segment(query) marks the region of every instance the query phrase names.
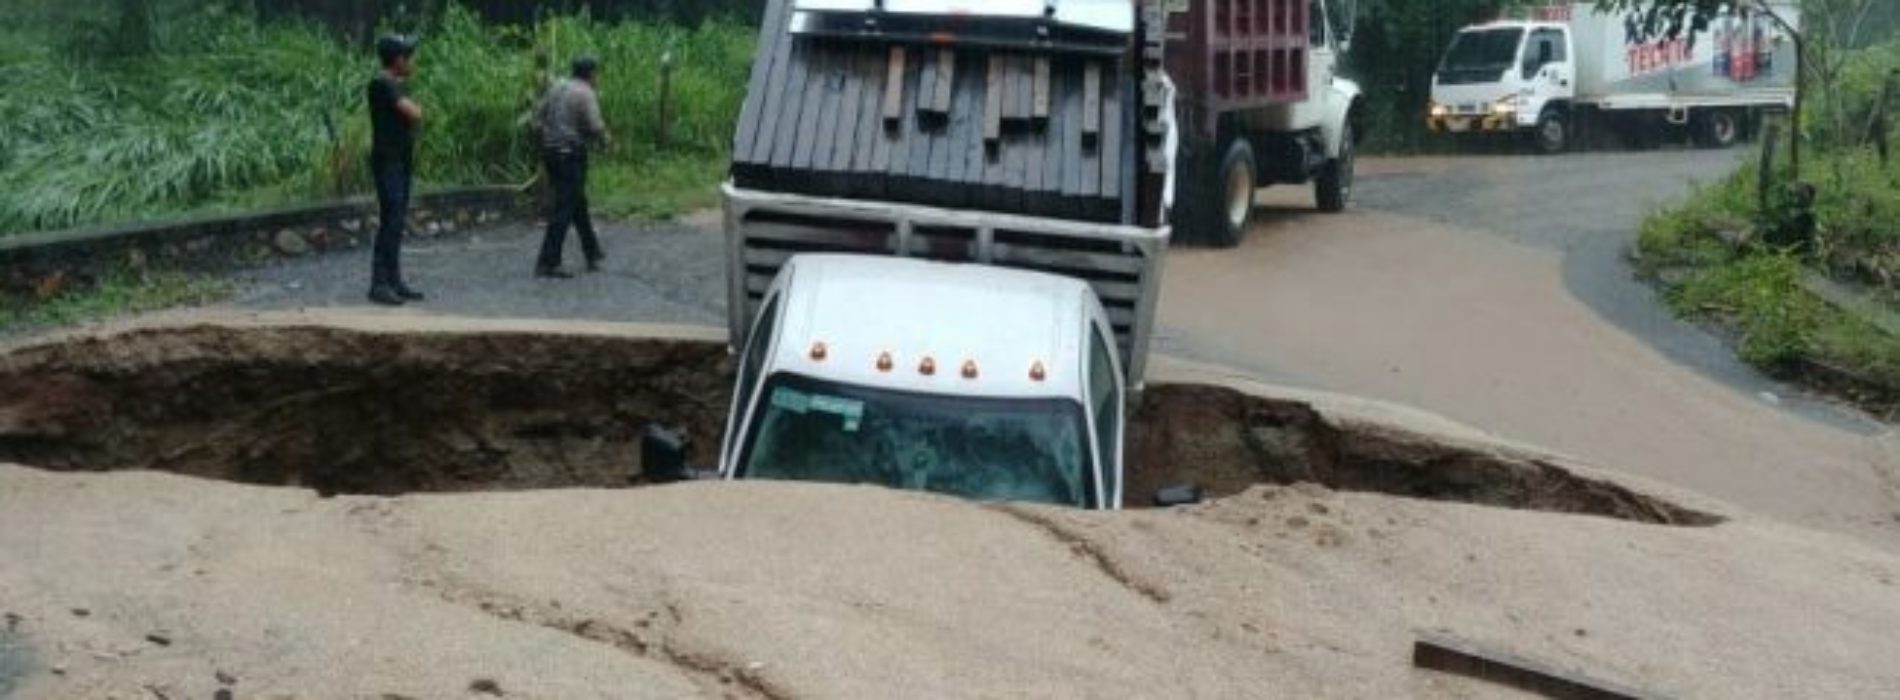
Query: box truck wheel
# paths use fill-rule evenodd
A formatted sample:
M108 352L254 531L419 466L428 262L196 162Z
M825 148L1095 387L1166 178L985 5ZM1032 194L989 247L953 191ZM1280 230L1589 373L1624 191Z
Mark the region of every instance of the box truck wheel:
M1568 122L1564 115L1557 110L1546 109L1539 118L1533 136L1535 145L1539 152L1546 154L1557 154L1569 149L1570 131Z
M1343 211L1349 202L1354 183L1356 159L1353 129L1347 128L1341 132L1340 155L1326 162L1315 181L1315 191L1318 207L1322 212L1335 213Z
M1221 196L1220 205L1215 211L1218 220L1208 222L1209 243L1218 247L1232 247L1238 245L1246 234L1251 223L1258 189L1256 163L1253 151L1247 139L1236 137L1229 144L1222 159L1216 180Z
M1732 147L1742 139L1743 125L1741 117L1737 112L1729 110L1712 110L1703 113L1698 120L1697 136L1701 145L1707 148L1719 149Z

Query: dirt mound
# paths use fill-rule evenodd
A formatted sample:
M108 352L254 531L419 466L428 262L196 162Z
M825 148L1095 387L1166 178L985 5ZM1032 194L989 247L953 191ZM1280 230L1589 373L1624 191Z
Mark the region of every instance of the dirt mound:
M65 471L156 470L256 484L305 486L326 494L628 486L642 484L637 441L644 426L655 422L684 429L694 440L697 463L715 462L732 380L725 348L717 341L524 331L393 332L310 325L247 327L196 325L148 329L19 349L0 358L0 460ZM1192 482L1219 497L1257 484L1311 482L1342 489L1515 508L1599 515L1659 524L1712 524L1720 519L1529 457L1456 446L1403 431L1334 423L1308 405L1213 386L1156 384L1142 394L1131 415L1127 504L1142 506L1163 486Z

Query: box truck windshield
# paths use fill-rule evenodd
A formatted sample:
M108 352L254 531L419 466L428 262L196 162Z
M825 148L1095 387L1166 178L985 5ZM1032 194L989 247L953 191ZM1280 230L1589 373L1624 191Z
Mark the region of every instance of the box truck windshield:
M1093 476L1082 407L1070 400L973 398L915 394L840 384L782 372L767 383L739 459L736 478L871 484L985 500L1024 501L1083 507L1094 506Z
M1517 27L1468 30L1458 34L1444 56L1438 69L1440 84L1463 84L1496 82L1514 65L1524 30Z

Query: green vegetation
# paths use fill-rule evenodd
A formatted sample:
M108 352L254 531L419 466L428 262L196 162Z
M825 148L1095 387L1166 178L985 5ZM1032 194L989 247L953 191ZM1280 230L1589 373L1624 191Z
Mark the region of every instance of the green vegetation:
M69 325L121 315L186 305L197 305L215 302L230 294L229 284L223 282L178 272L136 272L119 270L82 289L60 292L44 303L20 307L12 306L0 307L0 335L36 328Z
M311 25L259 21L219 3L195 3L173 11L148 14L151 51L124 53L120 23L51 11L0 32L0 158L0 235L207 210L238 209L367 192L368 126L360 94L375 65L369 53ZM484 25L471 13L453 6L427 31L412 92L428 113L419 150L418 177L425 185L523 183L535 176L539 166L522 124L542 81L535 55L547 53L556 69L581 53L602 58L602 105L619 145L597 161L594 192L605 214L664 216L709 202L744 89L755 28L714 20L691 29L661 24L596 22L584 16L554 18L534 28ZM660 62L670 52L675 62L671 121L661 150L658 115Z
M1637 250L1642 269L1663 281L1672 305L1686 315L1718 321L1738 331L1740 354L1749 361L1774 370L1793 369L1804 359L1839 368L1888 387L1900 387L1900 339L1873 319L1900 307L1900 159L1884 161L1870 142L1869 130L1887 76L1900 68L1900 41L1858 50L1844 60L1837 81L1850 92L1810 103L1807 139L1812 148L1801 177L1815 188L1811 231L1783 189L1790 173L1779 167L1764 211L1759 191L1759 165L1752 164L1729 177L1700 189L1688 202L1652 215L1643 228ZM1825 299L1816 290L1822 283L1848 290L1858 304ZM1882 133L1892 138L1890 123Z

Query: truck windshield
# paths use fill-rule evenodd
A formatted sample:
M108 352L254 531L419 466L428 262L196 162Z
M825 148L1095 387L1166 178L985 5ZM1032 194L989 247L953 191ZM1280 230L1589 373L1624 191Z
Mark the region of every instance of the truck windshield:
M1019 501L1090 507L1095 501L1081 405L1061 399L998 399L951 397L865 389L783 373L769 379L743 445L736 476L745 479L770 479L881 485L893 488L928 491L978 500Z
M1466 31L1457 34L1442 60L1438 70L1440 83L1453 84L1497 81L1515 63L1519 45L1524 33L1523 28L1500 28Z

